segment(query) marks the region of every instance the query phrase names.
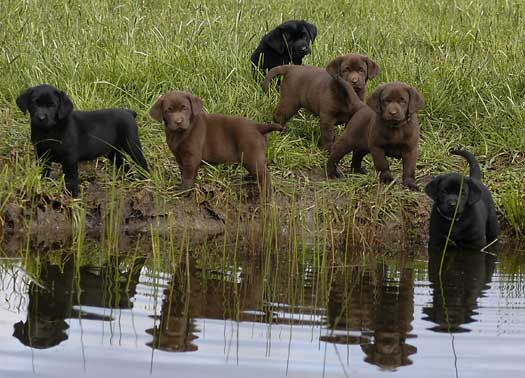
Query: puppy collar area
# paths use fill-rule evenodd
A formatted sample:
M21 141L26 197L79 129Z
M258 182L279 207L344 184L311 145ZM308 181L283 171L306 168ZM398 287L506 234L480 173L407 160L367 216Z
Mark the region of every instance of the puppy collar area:
M439 207L440 206L437 206L435 207L439 215L445 219L451 222L454 220L456 222L460 220L461 216L461 215L459 212L455 218L449 216L442 213Z

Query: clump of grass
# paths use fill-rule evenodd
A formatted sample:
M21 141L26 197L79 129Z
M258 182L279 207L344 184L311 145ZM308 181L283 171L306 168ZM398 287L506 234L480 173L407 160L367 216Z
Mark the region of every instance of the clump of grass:
M515 233L520 236L525 236L525 192L516 190L510 190L502 195L501 204L504 210L507 219L510 225Z

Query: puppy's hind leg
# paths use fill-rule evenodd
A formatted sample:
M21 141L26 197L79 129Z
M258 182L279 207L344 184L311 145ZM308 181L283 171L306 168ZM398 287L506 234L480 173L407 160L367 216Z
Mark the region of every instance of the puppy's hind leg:
M125 150L131 157L144 171L148 172L149 168L146 160L143 154L140 142L137 135L136 137L133 137L128 140L127 141Z
M281 99L274 113L273 119L275 123L279 124L283 127L283 131L287 131L286 124L301 108L301 104L295 101L285 100Z
M269 171L267 167L266 158L265 160L264 156L256 159L249 159L243 163L244 167L249 171L250 176L257 177L258 186L259 186L261 200L264 202L270 198L272 190L271 187L271 183Z
M351 168L354 173L362 174L366 174L367 172L366 168L362 167L362 161L364 157L368 154L368 151L362 150L354 150L353 153L352 157Z
M114 150L108 155L108 157L116 167L118 169L123 168L125 173L127 173L129 169L129 165L127 164L126 163L124 157L120 151Z
M336 178L341 177L341 174L337 167L338 163L344 156L352 151L356 154L357 146L355 140L352 135L352 130L348 125L343 134L340 136L332 147L330 153L326 166L326 173L327 177L332 178ZM362 159L361 155L354 159ZM352 164L355 162L353 157Z

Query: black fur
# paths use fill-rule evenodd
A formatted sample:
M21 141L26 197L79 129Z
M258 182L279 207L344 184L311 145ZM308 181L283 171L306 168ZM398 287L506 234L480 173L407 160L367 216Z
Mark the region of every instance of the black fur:
M290 20L278 26L267 34L262 38L259 45L252 55L251 60L255 69L258 68L264 73L277 66L291 63L301 65L303 57L311 53L311 47L317 35L317 30L316 26L303 20Z
M443 246L446 241L455 211L457 206L457 211L450 237L452 244L458 247L472 249L480 249L496 239L500 230L495 207L490 191L481 181L481 175L479 165L474 155L465 150L450 150L451 154L462 156L468 161L470 168L470 178L457 173L452 173L441 175L433 179L425 188L427 194L434 202L430 218L430 234L429 245L435 247Z
M107 156L115 161L118 167L124 163L123 153L128 153L135 162L147 171L148 166L142 152L134 111L126 109L109 109L85 112L81 111L73 111L73 104L65 93L49 85L40 85L26 89L16 100L17 105L24 113L29 111L31 118L31 140L36 149L37 157L43 161L44 167L43 175L48 176L50 172L50 162L56 162L62 165L67 187L73 197L78 197L79 193L78 168L78 162L92 160L100 156Z

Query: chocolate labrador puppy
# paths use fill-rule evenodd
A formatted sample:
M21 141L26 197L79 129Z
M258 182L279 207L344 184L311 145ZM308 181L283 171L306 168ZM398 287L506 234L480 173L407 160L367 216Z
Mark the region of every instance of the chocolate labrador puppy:
M265 189L268 196L270 192L270 179L267 166L266 155L267 140L265 135L271 131L282 130L281 125L260 123L244 118L204 113L202 99L188 92L171 91L159 98L150 110L150 114L153 119L164 123L167 143L175 156L182 174L182 182L179 190L186 190L193 187L195 178L203 160L211 164L228 163L242 163L251 175L257 178L261 190Z
M65 93L49 85L40 85L26 89L15 101L23 113L29 111L31 118L31 140L36 149L37 157L43 161L44 168L43 175L49 176L51 162L56 162L62 165L67 187L73 197L78 197L79 193L78 166L79 161L93 160L100 156L106 156L114 160L115 164L120 167L124 162L124 153L129 154L132 159L147 172L148 166L143 155L139 138L135 112L127 109L108 109L93 111L73 111L73 104Z
M282 75L283 79L280 87L281 95L280 101L274 113L274 121L285 127L287 121L302 107L320 116L321 140L321 147L329 151L333 143L334 126L340 124L346 124L358 108L362 107L365 94L366 82L378 74L379 68L376 63L366 56L357 54L346 54L335 59L329 63L326 69L309 66L302 66L284 65L273 68L268 74L263 83L263 87L266 92L271 81L277 75ZM341 90L341 86L335 78L335 76L351 84L354 89L353 91ZM352 102L347 102L350 94ZM357 92L357 97L350 92Z
M390 183L393 179L386 156L403 159L403 184L413 190L419 190L415 180L415 171L418 152L419 133L420 129L416 113L425 105L421 94L414 88L404 83L397 82L379 86L366 101L368 106L360 109L350 120L344 132L334 145L327 163L327 175L332 178L341 176L336 167L342 157L353 151L351 168L358 173L367 173L362 166L362 160L366 154L372 153L375 168L380 174L380 180L385 183ZM341 84L347 86L348 91L353 89L343 80Z
M495 207L490 191L481 181L481 173L479 165L474 155L468 151L457 149L449 151L451 154L464 157L468 161L470 169L469 178L457 173L448 173L434 178L425 188L425 192L434 202L430 218L430 235L429 246L444 246L450 231L450 240L456 247L472 249L480 249L496 239L500 230Z
M301 65L304 57L311 53L311 47L317 35L317 30L316 26L303 20L290 20L278 26L267 34L262 38L259 45L252 55L251 59L254 69L258 68L264 73L277 66L292 63L296 65Z

